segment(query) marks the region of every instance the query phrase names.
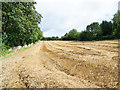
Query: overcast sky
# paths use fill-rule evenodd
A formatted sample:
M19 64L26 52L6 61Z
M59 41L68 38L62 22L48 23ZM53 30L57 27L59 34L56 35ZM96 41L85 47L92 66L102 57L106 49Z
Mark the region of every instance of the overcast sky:
M46 37L53 36L62 36L67 32L74 28L78 30L79 31L81 31L85 29L87 25L92 23L93 22L97 22L101 23L103 19L104 20L110 21L111 20L113 16L116 12L118 8L118 1L120 0L34 0L37 2L36 9L39 13L41 13L43 17L42 21L40 25L41 30L43 31L43 35Z

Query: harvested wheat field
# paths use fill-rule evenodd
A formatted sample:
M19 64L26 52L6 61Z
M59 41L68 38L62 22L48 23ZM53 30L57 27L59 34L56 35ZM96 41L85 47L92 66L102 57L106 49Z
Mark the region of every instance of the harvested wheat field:
M15 55L11 57L1 61L2 63L2 87L5 88L117 88L118 86L118 42L119 41L116 40L112 41L94 41L90 42L72 41L40 41L27 50L20 52L18 50L18 54Z

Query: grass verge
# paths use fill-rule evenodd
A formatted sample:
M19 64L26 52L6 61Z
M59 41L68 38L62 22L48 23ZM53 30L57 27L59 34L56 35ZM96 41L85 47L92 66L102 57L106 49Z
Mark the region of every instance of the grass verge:
M10 51L5 51L5 54L0 57L0 61L8 58L18 53L19 52L25 51L26 50L30 48L31 48L31 46L29 47L23 48L18 51L19 50L15 51L14 50Z

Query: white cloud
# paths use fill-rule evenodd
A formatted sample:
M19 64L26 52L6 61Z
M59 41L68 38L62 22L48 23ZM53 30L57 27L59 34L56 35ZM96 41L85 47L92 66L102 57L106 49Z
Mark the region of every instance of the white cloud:
M93 22L101 22L103 20L111 20L113 16L116 12L118 7L118 1L120 0L35 0L37 3L36 8L38 12L42 14L43 18L40 26L43 31L45 37L46 36L59 36L63 35L70 30L74 28L75 28L79 31L84 30L87 25Z

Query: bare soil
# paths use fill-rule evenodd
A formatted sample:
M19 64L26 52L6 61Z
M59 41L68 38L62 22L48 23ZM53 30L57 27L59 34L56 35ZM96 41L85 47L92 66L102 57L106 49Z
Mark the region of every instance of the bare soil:
M70 41L40 41L32 46L31 48L22 52L17 52L19 53L11 57L1 61L2 63L2 87L5 88L117 88L118 86L118 42L119 41L116 40L112 41L94 41L90 42Z

